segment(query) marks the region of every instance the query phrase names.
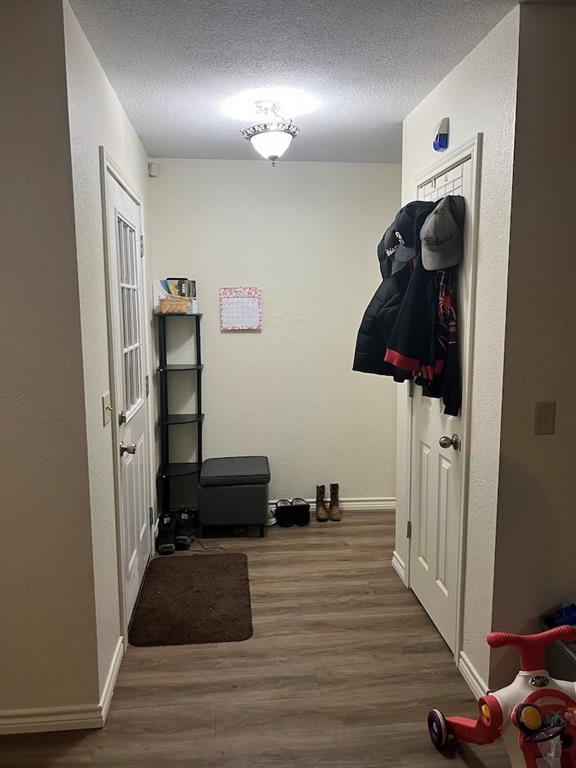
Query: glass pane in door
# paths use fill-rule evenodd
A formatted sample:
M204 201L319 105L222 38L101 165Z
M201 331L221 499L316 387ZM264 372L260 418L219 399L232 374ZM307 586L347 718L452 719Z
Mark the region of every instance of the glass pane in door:
M123 375L124 410L128 418L132 409L140 403L143 394L142 343L142 330L140 320L140 274L139 253L135 229L118 214L117 219L117 240L120 287L122 347L123 361L122 371Z

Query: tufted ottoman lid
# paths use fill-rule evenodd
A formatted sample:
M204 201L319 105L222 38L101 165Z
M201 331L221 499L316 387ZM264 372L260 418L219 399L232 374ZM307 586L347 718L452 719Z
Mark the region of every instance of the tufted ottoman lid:
M234 485L262 485L270 483L270 470L267 456L247 456L245 457L228 457L207 459L203 464L200 476L200 485L204 487L214 486L218 487Z

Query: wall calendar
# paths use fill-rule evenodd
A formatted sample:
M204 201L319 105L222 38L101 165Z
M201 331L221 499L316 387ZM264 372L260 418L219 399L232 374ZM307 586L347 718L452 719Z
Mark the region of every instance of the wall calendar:
M260 331L262 327L262 293L260 288L253 288L239 287L237 288L221 288L219 292L220 314L220 331Z

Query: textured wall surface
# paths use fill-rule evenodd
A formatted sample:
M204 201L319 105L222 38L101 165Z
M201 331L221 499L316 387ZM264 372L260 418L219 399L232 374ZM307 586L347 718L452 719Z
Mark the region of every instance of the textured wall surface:
M160 160L160 176L149 181L150 240L156 278L177 274L197 279L203 321L205 456L267 454L272 465L271 497L312 496L316 483L340 481L344 498L394 496L396 392L392 381L351 371L357 330L362 314L380 280L375 248L400 202L400 168L396 165L363 164L281 163L275 168L264 162ZM242 285L262 288L264 325L262 333L222 334L219 329L218 288ZM176 407L186 408L186 395L174 392Z
M298 119L303 134L286 155L287 160L399 162L401 153L401 119L473 48L514 5L516 0L409 0L363 0L354 4L346 0L291 0L290 4L271 0L193 0L121 0L72 0L72 5L150 155L187 158L254 159L250 145L238 137L238 129L247 125L224 116L221 102L249 89L283 85L307 90L322 101L319 110Z
M1 307L2 364L1 387L2 416L1 439L0 593L3 615L0 636L0 719L6 710L97 704L98 696L88 474L79 307L65 73L62 0L11 0L2 4L0 89L7 105L2 117L0 216L1 271L4 291Z
M574 303L576 292L576 259L574 233L576 158L573 127L576 121L576 101L559 97L574 91L574 32L576 28L576 7L528 5L521 7L517 118L508 291L496 559L493 626L513 631L537 631L541 615L561 602L573 602L576 595L576 525L574 493L576 414L573 385L576 378L576 353ZM534 402L548 400L558 403L555 435L533 435ZM490 684L503 684L516 668L516 654L494 653ZM553 143L553 154L542 149L546 137Z
M101 395L110 389L108 354L105 269L104 259L99 154L99 145L103 145L141 197L145 192L147 175L147 156L93 52L70 7L64 3L65 32L74 198L82 331L86 421L90 464L90 493L98 636L98 650L100 693L103 687L121 631L119 623L119 603L111 422L103 428Z
M444 79L404 121L403 170L403 200L413 199L415 191L414 178L438 159L431 146L435 124L444 116L450 116L450 141L453 148L482 132L484 136L478 248L478 273L470 454L470 474L464 638L464 650L480 676L488 680L489 654L484 637L491 627L491 615L498 480L502 380L514 135L519 14L516 8ZM405 437L407 416L405 390L399 394L398 449L398 538L396 548L403 560L407 557L407 541L402 536L408 514L408 463Z

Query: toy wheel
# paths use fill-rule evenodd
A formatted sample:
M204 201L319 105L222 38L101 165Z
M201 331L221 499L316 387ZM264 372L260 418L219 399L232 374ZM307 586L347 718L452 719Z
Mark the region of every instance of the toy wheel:
M434 746L439 750L443 749L446 745L448 741L448 731L445 717L444 716L441 711L434 709L428 713L428 728L431 740Z

